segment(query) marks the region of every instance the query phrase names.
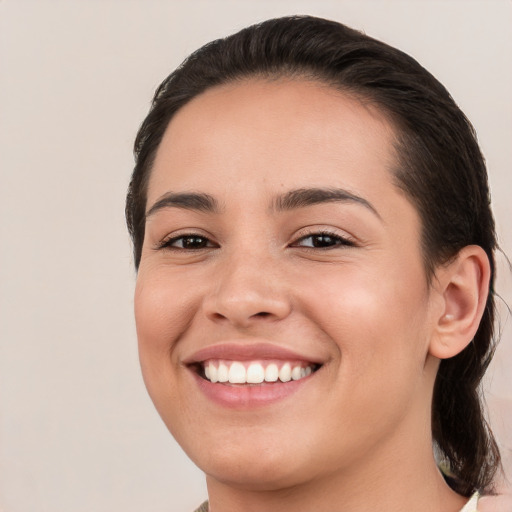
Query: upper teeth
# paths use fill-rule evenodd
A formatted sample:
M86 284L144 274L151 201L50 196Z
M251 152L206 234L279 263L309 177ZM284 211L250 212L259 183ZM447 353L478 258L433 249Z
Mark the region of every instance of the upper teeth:
M279 380L282 382L287 382L291 380L299 380L311 374L313 370L312 365L306 366L286 362L279 367L277 363L271 362L265 363L255 362L223 361L209 361L204 364L204 370L206 378L214 383L218 382L222 383L227 382L234 384L256 384L264 382L275 382Z

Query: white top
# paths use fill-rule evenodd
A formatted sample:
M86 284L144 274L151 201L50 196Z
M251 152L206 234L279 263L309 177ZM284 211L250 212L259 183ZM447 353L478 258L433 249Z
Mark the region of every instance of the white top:
M478 493L475 493L461 510L460 512L478 512L477 507L478 500L479 496Z

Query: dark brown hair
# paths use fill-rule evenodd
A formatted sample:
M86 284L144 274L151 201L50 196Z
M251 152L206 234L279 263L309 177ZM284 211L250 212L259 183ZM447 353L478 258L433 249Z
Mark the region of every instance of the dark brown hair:
M135 143L135 167L127 196L126 219L134 245L135 266L139 265L144 237L147 184L155 155L169 122L177 111L193 98L213 86L254 77L273 79L281 77L314 79L372 103L388 116L395 129L397 160L394 179L418 210L422 220L423 255L428 279L432 277L436 266L449 261L466 245L475 244L485 249L491 265L491 289L478 331L469 346L455 357L441 361L435 384L432 408L432 429L434 441L451 471L450 485L459 493L468 496L475 490L489 490L492 479L500 463L499 450L484 418L479 385L494 352L493 329L495 308L493 287L496 238L485 165L472 126L446 90L434 77L407 54L336 22L305 16L296 16L270 20L247 28L229 37L211 42L192 54L179 68L166 78L156 91L151 108L138 133Z

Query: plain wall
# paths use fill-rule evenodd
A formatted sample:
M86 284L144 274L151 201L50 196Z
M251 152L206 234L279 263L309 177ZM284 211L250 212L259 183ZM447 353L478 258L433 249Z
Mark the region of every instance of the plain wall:
M476 127L488 164L502 249L512 256L512 102L509 94L512 89L512 2L505 0L402 1L296 0L167 0L0 0L0 511L15 512L191 511L207 496L202 474L182 453L155 412L143 386L138 365L132 303L135 276L131 259L131 249L124 223L124 196L133 164L132 142L156 86L187 54L208 41L273 16L305 12L338 20L401 48L415 57L445 84ZM509 319L486 385L494 426L509 462L512 447L512 331ZM498 292L512 305L512 278L501 256Z

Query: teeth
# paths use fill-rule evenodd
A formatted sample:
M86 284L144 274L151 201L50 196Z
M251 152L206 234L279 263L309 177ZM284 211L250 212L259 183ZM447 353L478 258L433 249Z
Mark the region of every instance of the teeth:
M287 382L291 380L291 366L289 363L285 363L282 367L279 372L279 379L283 382Z
M272 362L267 365L257 362L244 363L236 361L210 361L204 365L204 372L206 379L214 383L249 384L259 384L265 382L288 382L292 380L299 380L308 376L313 372L312 366L305 366L285 362L279 369L278 364Z
M218 380L218 371L216 367L212 364L210 362L209 369L209 378L211 382L216 383Z
M291 371L291 376L292 380L299 380L301 377L301 372L302 368L299 366L295 366Z
M251 363L247 370L246 382L248 383L255 384L263 382L265 378L265 371L262 365L257 363Z
M223 383L228 382L229 378L229 370L227 365L223 363L220 363L218 367L217 378L218 378L218 382Z
M265 381L268 382L275 382L278 380L279 376L279 370L276 364L272 363L272 364L268 365L266 369L265 370Z
M229 369L229 375L228 379L230 383L235 384L239 384L246 383L246 378L247 374L245 368L243 364L238 362L233 362Z

